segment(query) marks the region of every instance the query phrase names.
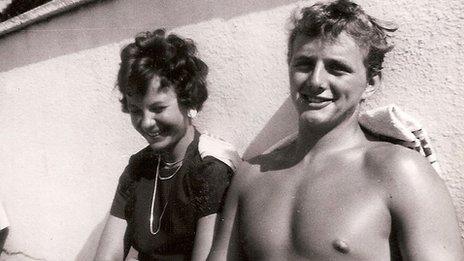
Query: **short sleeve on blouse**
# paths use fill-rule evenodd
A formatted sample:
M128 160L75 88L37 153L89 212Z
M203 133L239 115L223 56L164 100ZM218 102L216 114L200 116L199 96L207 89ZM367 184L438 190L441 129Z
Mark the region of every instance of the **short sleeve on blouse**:
M112 204L110 211L110 214L116 217L123 219L127 219L125 212L129 199L131 191L131 187L132 187L134 182L130 175L130 163L125 169L121 176L120 175L119 181L115 195Z
M198 219L199 218L222 211L222 209L227 191L232 179L233 173L232 169L227 165L221 161L211 156L206 156L197 172L194 176L192 184L194 195L193 202L193 207L195 208Z

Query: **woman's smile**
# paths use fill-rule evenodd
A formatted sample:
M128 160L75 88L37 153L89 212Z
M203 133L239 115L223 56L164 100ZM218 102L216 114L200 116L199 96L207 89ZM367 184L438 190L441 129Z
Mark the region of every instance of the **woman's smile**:
M159 137L161 133L160 131L155 131L157 132L145 132L145 134L151 138L155 138Z

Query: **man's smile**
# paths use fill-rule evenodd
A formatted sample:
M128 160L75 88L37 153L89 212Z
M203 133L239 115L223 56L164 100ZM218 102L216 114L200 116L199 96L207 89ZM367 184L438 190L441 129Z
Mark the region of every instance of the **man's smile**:
M320 109L325 107L335 100L332 98L321 96L315 96L302 93L299 93L299 100L311 108L316 109Z

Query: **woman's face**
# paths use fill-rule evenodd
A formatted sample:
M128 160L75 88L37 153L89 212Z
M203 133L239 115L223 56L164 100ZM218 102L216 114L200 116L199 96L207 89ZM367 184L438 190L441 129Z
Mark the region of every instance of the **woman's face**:
M155 75L150 84L144 96L139 95L127 96L127 105L131 118L132 123L135 129L144 137L155 152L167 152L175 147L184 136L187 130L190 125L190 121L187 115L186 109L179 105L177 96L172 85L160 89L160 78Z

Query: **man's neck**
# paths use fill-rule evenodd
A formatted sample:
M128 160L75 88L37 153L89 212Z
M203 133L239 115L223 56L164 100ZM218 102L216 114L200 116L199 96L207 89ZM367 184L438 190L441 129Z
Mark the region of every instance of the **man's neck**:
M295 155L298 159L309 158L321 154L329 154L333 152L348 149L358 145L365 140L365 136L358 123L358 114L356 111L351 117L346 119L342 122L333 127L308 126L303 123L300 123L298 136L296 140Z

